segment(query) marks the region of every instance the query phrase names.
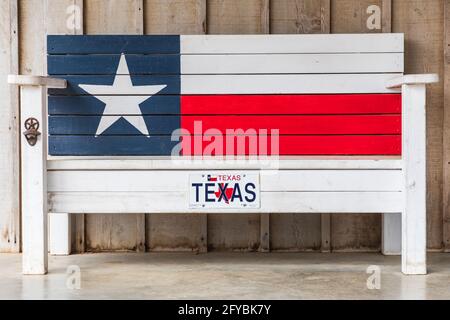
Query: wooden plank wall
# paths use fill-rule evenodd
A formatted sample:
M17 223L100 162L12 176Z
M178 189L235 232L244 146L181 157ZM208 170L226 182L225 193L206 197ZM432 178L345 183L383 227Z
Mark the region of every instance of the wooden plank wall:
M11 73L17 73L19 67L18 44L18 5L17 0L0 0L0 12L3 16L0 20L0 79L2 79L0 86L0 108L1 112L0 121L0 135L1 139L0 158L0 252L20 252L20 220L19 209L20 205L19 182L19 172L20 168L19 155L19 128L18 89L7 85L6 82L6 76Z
M406 72L437 72L449 79L449 36L450 0L192 0L0 0L2 19L0 23L0 44L8 49L0 52L0 75L18 71L24 74L45 74L45 33L72 34L200 34L205 33L214 34L317 33L404 32L406 36ZM74 252L116 250L189 251L204 252L208 250L279 251L346 251L350 250L379 251L381 230L380 215L331 215L280 214L262 215L249 214L235 215L135 215L78 215L72 219ZM444 91L444 82L431 88L428 98L428 247L435 250L450 249L450 176L449 172L450 153L449 140L450 134L449 89ZM0 189L0 251L18 251L20 247L20 231L18 179L18 146L17 91L0 82L1 103L0 134L7 137L0 152L0 181L10 181L6 190ZM381 28L369 30L367 26L367 7L373 4L381 8ZM82 27L75 29L67 25L67 19L74 13L66 9L76 4L81 11ZM444 27L447 35L444 56ZM19 23L19 33L14 31ZM445 12L447 22L444 26Z

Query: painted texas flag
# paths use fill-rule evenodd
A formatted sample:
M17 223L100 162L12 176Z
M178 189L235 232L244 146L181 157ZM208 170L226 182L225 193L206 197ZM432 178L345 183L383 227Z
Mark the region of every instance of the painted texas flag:
M272 38L256 37L250 51L244 40L230 36L171 36L48 36L48 74L68 80L68 88L63 90L49 89L49 154L57 156L64 155L96 156L117 155L141 155L164 156L170 155L174 147L181 144L181 155L202 154L213 141L223 143L223 153L245 155L262 154L261 142L267 144L265 152L271 153L271 133L279 132L277 155L399 155L401 151L401 96L397 93L381 92L368 94L364 92L359 75L347 75L344 82L339 74L314 74L298 71L302 63L311 57L303 53L284 52ZM227 136L244 138L244 148L227 147ZM193 146L196 137L188 138L189 134L201 136L200 149ZM176 129L183 129L181 138L171 137ZM252 138L257 138L256 147L252 147Z

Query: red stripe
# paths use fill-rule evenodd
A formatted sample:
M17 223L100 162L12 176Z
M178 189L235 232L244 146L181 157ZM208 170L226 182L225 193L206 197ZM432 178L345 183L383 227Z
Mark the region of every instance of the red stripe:
M210 129L217 129L224 136L228 128L233 130L240 129L245 130L253 129L253 135L258 134L260 130L267 129L269 134L271 129L279 129L279 151L279 155L401 155L401 94L356 94L354 95L202 95L181 97L181 126L192 134L201 134L217 135L217 132L205 132ZM232 148L228 152L225 148L225 141L219 141L223 151L218 151L217 155L227 154L244 155L266 154L256 147L251 149L247 138L242 149ZM205 151L211 148L210 142L200 142L199 150L194 150L193 143L184 138L184 154L205 155ZM194 127L194 121L201 121L202 127L197 133ZM271 150L270 139L267 153L274 154ZM215 155L207 152L207 155Z
M346 134L401 134L401 115L334 115L312 116L285 115L283 116L276 115L254 116L243 115L241 116L233 116L229 115L223 116L181 116L181 127L187 130L192 134L205 134L209 130L216 129L224 134L229 130L241 129L245 131L252 130L257 133L264 129L268 130L269 134L271 129L278 129L280 135L288 135L297 134L301 135Z
M401 155L401 135L374 135L356 136L332 135L330 136L279 136L279 155ZM272 150L272 146L270 136L267 140L268 149L266 153L256 148L251 151L248 136L245 140L245 150L238 151L236 147L231 150L226 150L226 138L222 138L215 136L210 136L211 141L198 142L201 150L194 150L194 138L201 140L202 136L188 138L183 136L183 145L182 155L221 155L225 154L244 155L270 154L275 155ZM222 146L222 152L210 153L205 151L212 148L214 141L219 141L215 146Z
M181 111L183 115L192 114L203 114L207 115L220 114L401 114L401 94L355 94L353 95L195 95L191 96L187 95L181 97Z

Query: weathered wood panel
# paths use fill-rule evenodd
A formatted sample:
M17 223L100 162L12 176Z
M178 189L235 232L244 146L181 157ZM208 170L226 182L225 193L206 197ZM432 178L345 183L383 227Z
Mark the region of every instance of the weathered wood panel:
M263 243L261 243L261 234L269 234L269 228L268 215L247 214L237 215L228 215L212 215L208 217L208 249L213 250L236 250L255 251L259 249L266 251L269 249L268 237L263 237ZM209 0L207 3L207 34L264 34L269 33L269 0L251 0L247 1L231 0ZM261 229L261 225L266 228Z
M329 33L330 29L330 0L272 0L270 3L270 33L275 34L306 34Z
M206 0L145 0L145 34L202 34L206 32Z
M405 51L405 73L433 73L444 74L444 57L444 35L443 31L444 19L444 0L438 0L430 1L410 0L394 1L392 10L393 14L393 32L404 32L406 44ZM442 187L443 183L443 104L444 80L439 83L431 86L427 89L427 241L429 249L441 249L443 233L443 215L442 211L443 205Z
M83 0L46 0L46 22L47 34L67 34L78 35L83 33L83 4L84 6ZM71 220L69 224L71 227L70 233L71 237L71 250L75 253L81 253L85 251L85 216L82 214L75 214L70 216Z
M320 249L322 245L322 235L324 238L324 242L329 242L329 222L330 216L326 214L322 215L294 214L273 214L270 219L270 237L272 250L287 251L307 251ZM272 0L270 3L270 33L291 34L330 33L330 0ZM324 227L322 230L322 220Z
M15 253L20 251L20 221L19 164L19 123L18 90L16 86L10 86L4 81L0 81L0 108L1 112L0 123L0 135L2 138L2 144L0 150L0 189L0 252L13 252ZM5 80L8 74L17 74L19 70L18 31L18 4L17 0L0 0L0 11L2 15L0 22L0 62L0 78Z
M269 0L248 0L244 1L238 0L209 0L207 3L207 34L263 34L268 33L269 23L268 19L269 15Z
M389 14L391 10L390 5L390 1L376 0L333 0L331 6L332 10L331 15L331 33L363 33L389 31ZM381 240L381 217L379 214L369 215L350 215L338 214L331 217L331 247L333 251L361 250L363 251L380 250ZM374 23L369 29L369 21ZM369 20L371 16L377 20ZM383 31L383 22L386 27ZM381 9L380 13L375 11Z
M85 220L86 244L87 250L101 251L110 250L128 250L145 251L145 214L138 214L136 215L104 215L86 216ZM88 34L143 34L143 4L142 0L84 0L85 32Z
M19 0L19 13L20 21L19 26L20 34L19 38L20 56L20 74L29 75L42 75L46 74L45 52L45 15L46 7L43 5L41 0Z
M443 206L444 226L443 224L444 247L446 251L450 251L450 0L445 0L445 20L444 25L445 29L444 50L445 55L444 66L444 95L445 103L444 107L443 140L444 153L443 166Z
M147 233L146 242L148 251L184 251L207 252L207 235L208 217L206 214L190 215L168 215L147 215L146 219L147 223L146 229ZM206 29L206 0L145 0L144 4L145 12L145 34L204 34Z

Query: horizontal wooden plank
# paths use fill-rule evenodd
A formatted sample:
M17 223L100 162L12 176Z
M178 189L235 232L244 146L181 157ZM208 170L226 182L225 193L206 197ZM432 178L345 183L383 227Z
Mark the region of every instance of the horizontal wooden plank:
M323 95L189 95L181 96L181 112L184 114L199 114L203 115L222 114L281 114L285 115L302 114L401 114L401 94L351 94L327 95Z
M105 104L99 100L92 96L48 96L48 113L51 115L102 115L105 108ZM139 105L140 110L142 115L171 115L180 114L180 96L176 95L170 95L160 96L158 95L146 100ZM122 98L122 96L115 97L118 104L122 104L126 102L127 98Z
M240 54L263 53L354 53L395 52L400 53L404 52L404 38L403 34L325 34L303 35L192 35L181 35L180 40L181 54L222 54L227 53Z
M49 55L47 58L47 67L49 75L115 75L118 71L118 67L121 55ZM126 55L126 60L130 74L136 75L141 74L180 74L180 56L172 54L170 55L131 55Z
M180 50L180 37L177 35L80 35L72 36L66 35L62 36L58 35L49 35L47 38L47 52L50 54L119 54L123 53L128 54L151 54L169 53L178 54Z
M404 71L403 58L403 53L369 53L361 54L254 54L238 55L234 54L224 55L219 54L213 55L181 55L181 73L184 74L315 74L350 73L401 73Z
M183 75L179 76L161 75L150 75L146 76L140 75L132 76L133 92L119 90L111 86L114 80L114 76L62 76L68 83L67 89L49 89L49 95L84 95L88 93L80 88L79 84L92 85L104 85L109 86L98 92L99 95L117 95L124 94L144 95L148 94L147 90L140 87L147 85L166 85L166 87L157 94L180 94L180 84L181 86L181 94L298 94L334 94L357 93L398 93L401 89L387 89L385 85L386 81L399 75L393 74L335 74L297 75L288 74L284 75ZM116 77L128 77L128 75L120 75Z
M257 135L263 130L277 129L281 135L358 134L401 134L401 115L322 115L318 116L292 115L287 116L269 115L234 116L230 115L222 116L186 116L182 115L166 116L128 116L117 119L118 115L106 115L102 116L49 116L48 131L50 135L95 135L102 117L116 119L115 123L108 128L102 135L137 135L142 134L126 120L131 118L138 119L143 118L146 124L150 135L170 135L177 129L181 128L193 134L211 135L212 130L218 130L224 134L230 135L234 133L239 134Z
M66 193L49 193L49 212L54 213L62 212L103 214L108 213L190 213L246 213L332 213L400 213L403 209L403 196L401 192L288 192L283 193L277 192L261 192L261 208L240 210L236 209L207 210L197 209L189 209L187 193L181 192L140 192L118 193L68 192Z
M371 53L361 54L263 54L231 55L176 55L125 55L130 75L146 74L272 74L357 73L400 73L404 71L403 64L403 53ZM48 55L47 62L49 75L105 75L116 74L121 55Z
M153 136L147 137L142 135L138 136L103 136L101 135L97 137L93 136L76 136L49 136L48 141L48 147L50 155L60 156L65 155L76 155L81 156L86 155L97 156L130 155L142 155L165 156L170 155L173 148L177 143L170 140L170 136Z
M279 147L272 150L271 137L268 137L266 150L258 149L258 140L250 137L235 137L234 147L230 144L227 151L225 143L226 139L222 139L222 144L219 137L210 136L211 141L219 141L214 144L215 148L211 154L212 142L204 141L201 150L194 149L194 138L190 139L183 136L182 151L184 155L220 155L224 154L245 155L271 154L288 155L401 155L401 135L333 135L311 136L288 135L279 137ZM72 155L85 156L124 156L131 155L142 156L146 155L153 156L169 156L177 143L170 140L170 136L152 136L148 137L142 136L85 136L51 135L49 139L49 154L55 156L68 156ZM222 150L218 149L222 145Z
M48 170L166 170L238 170L242 169L249 170L255 169L268 170L295 170L299 169L322 170L350 170L391 170L402 169L404 163L399 157L387 156L378 157L370 156L311 156L263 157L233 157L232 159L216 157L187 158L153 157L118 157L108 157L107 159L99 157L51 157L47 164Z
M283 114L287 115L306 114L401 114L401 94L395 94L343 94L341 95L189 95L185 96L171 95L160 95L154 96L140 104L140 110L143 115L181 114L188 115L247 114ZM48 96L48 111L50 115L103 115L105 104L91 96ZM116 97L119 102L122 97Z
M159 170L145 171L90 171L48 171L48 192L173 192L177 191L189 192L189 175L205 171L180 170L168 171ZM260 175L260 190L264 192L274 192L313 191L318 192L347 191L363 192L376 191L402 191L402 170L280 170ZM208 171L207 173L212 175L242 173L234 171ZM257 173L259 171L245 171Z
M133 125L129 123L127 119L133 118L138 120L143 118L145 122L150 135L170 135L175 130L180 129L180 116L131 116L127 115L126 118L118 118L118 116L112 115L105 115L106 118L117 119L116 122L102 133L103 136L114 135L142 135ZM48 119L48 134L53 135L95 135L100 122L103 116L50 116Z
M181 128L188 130L192 134L203 134L207 135L218 130L224 134L230 134L242 132L248 134L258 134L263 130L267 130L268 134L273 129L279 130L279 135L323 135L346 134L401 134L401 115L290 115L223 115L217 116L203 115L189 116L181 115ZM152 124L151 118L145 121Z
M142 86L153 85L166 85L166 87L157 94L180 94L180 75L136 75L131 77L133 85L132 91L127 87L114 88L112 85L116 77L129 77L129 75L121 75L117 76L113 75L101 75L97 76L81 75L69 75L67 76L55 76L55 77L67 79L67 89L49 89L48 92L51 95L89 95L86 91L79 87L79 85L101 85L105 86L103 90L98 91L98 95L148 95L148 89L143 88Z
M181 97L181 112L184 114L198 114L202 115L225 114L281 114L285 115L302 114L400 114L402 98L400 94L351 94L327 95L324 94L320 95L186 95Z
M287 75L181 75L181 93L184 94L319 94L372 93L389 93L400 92L400 89L387 89L385 85L386 81L396 76L395 74L332 74L292 75Z
M296 155L401 155L401 135L293 135L279 136L275 140L278 144L272 142L272 136L268 136L266 141L250 136L232 137L231 141L221 136L209 135L209 141L205 141L201 144L196 142L195 138L182 137L182 154L199 156L202 155L220 155L224 154L235 155L259 155L263 154ZM268 146L264 149L260 146ZM234 143L230 142L234 139Z

